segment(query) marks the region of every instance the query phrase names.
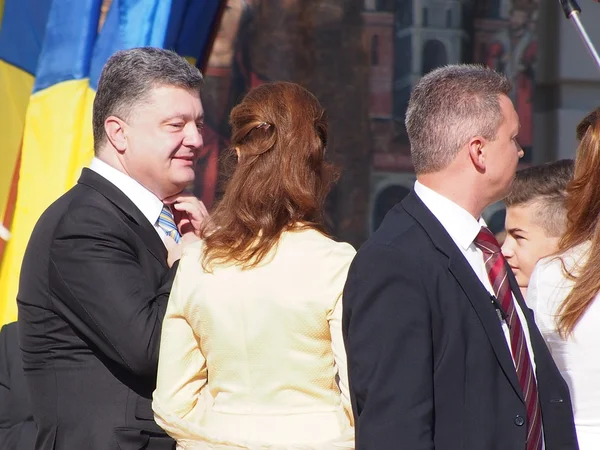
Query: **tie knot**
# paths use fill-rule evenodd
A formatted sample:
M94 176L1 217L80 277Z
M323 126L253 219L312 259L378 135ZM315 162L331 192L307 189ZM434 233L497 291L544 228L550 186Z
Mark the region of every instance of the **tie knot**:
M474 244L485 253L492 254L500 253L501 249L499 244L495 237L490 230L486 227L482 226L480 231L474 240Z
M168 205L164 205L159 217L157 224L167 235L171 237L177 242L179 242L181 238L179 231L175 222L173 213Z
M160 214L161 219L162 218L165 218L170 221L174 223L174 216L169 206L164 204Z

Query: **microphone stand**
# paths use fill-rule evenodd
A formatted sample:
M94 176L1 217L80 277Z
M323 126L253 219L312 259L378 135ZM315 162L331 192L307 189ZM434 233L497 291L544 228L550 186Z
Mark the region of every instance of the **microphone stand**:
M600 57L589 37L583 25L580 20L579 16L581 12L581 9L575 0L560 0L563 11L567 19L571 19L572 23L574 24L591 55L600 69Z

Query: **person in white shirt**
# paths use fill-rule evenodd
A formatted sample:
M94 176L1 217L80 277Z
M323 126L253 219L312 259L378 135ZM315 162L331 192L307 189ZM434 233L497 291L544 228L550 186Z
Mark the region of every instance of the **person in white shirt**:
M522 151L517 141L520 121L508 96L511 83L502 75L482 66L452 65L433 70L422 78L413 89L405 118L417 180L414 189L403 201L392 208L374 235L361 247L350 268L343 296L343 330L348 357L349 386L355 414L356 449L515 450L577 450L569 392L534 322L496 240L480 216L486 207L508 195Z
M600 448L600 360L597 356L600 337L600 278L598 271L600 260L600 225L598 221L600 214L600 194L598 190L600 182L600 112L599 107L586 117L577 127L577 134L580 144L576 154L574 179L567 186L566 203L568 222L565 233L559 242L558 253L541 260L537 265L530 280L528 294L528 305L534 310L536 321L561 372L568 384L572 396L576 429L581 450L595 450Z
M141 449L172 450L174 443L153 420L151 396L155 386L161 328L171 287L183 247L195 240L207 213L201 202L182 190L194 180L194 165L202 148L203 111L200 96L202 77L199 71L174 52L154 48L136 48L115 53L103 68L93 106L94 159L89 169L84 169L77 185L50 206L36 224L24 257L18 295L19 328L24 370L37 428L36 450L137 450Z

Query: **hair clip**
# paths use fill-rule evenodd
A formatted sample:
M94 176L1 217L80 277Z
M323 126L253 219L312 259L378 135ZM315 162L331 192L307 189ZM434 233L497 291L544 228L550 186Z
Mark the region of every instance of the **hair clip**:
M268 129L271 125L269 123L265 122L261 122L260 124L256 126L256 129Z

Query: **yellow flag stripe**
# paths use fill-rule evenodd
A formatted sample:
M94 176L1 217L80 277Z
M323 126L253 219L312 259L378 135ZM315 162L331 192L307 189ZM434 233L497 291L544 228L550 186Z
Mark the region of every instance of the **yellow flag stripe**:
M21 145L25 120L25 116L34 81L33 76L20 69L0 60L0 192L0 223L4 220L14 173Z
M5 250L0 271L0 325L17 319L16 300L21 262L32 230L39 217L48 206L76 183L83 167L89 164L93 156L93 144L91 124L92 103L95 93L90 87L87 79L62 82L39 92L31 96L26 116L21 167L15 213L11 229L12 237Z

